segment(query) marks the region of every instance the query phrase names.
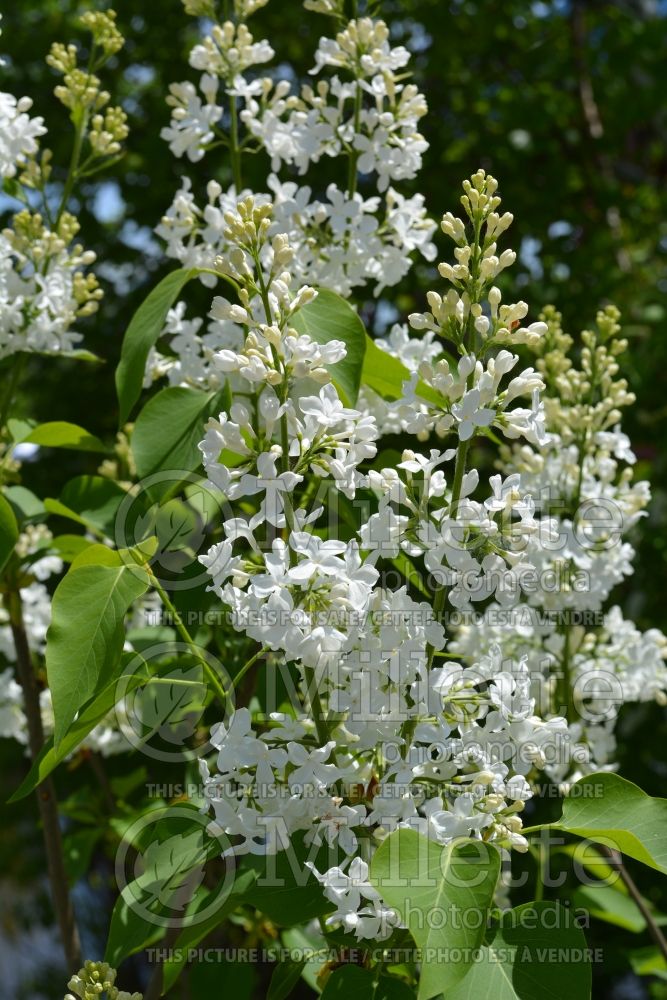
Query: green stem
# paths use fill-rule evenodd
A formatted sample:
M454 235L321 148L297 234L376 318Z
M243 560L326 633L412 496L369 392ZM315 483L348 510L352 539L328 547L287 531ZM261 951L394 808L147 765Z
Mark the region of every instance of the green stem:
M598 850L609 858L618 871L620 877L629 893L645 920L648 930L664 959L667 959L667 941L642 895L623 863L621 853L601 844L597 844Z
M573 500L572 516L576 517L578 507L580 502L583 482L584 466L586 453L587 435L585 430L584 435L578 447L579 459L579 467L577 485L575 494Z
M267 325L271 326L273 323L273 316L268 293L268 287L265 281L260 257L259 246L254 249L252 256L256 267L257 281L264 310Z
M86 134L90 110L90 107L82 107L81 112L81 119L75 126L75 135L67 176L55 220L54 228L56 229L66 207L78 177L78 171L84 139ZM92 74L95 63L96 46L94 42L91 47L87 70L89 79Z
M455 463L454 478L452 488L452 496L450 508L450 515L456 518L456 511L460 500L463 478L465 473L466 463L470 440L459 441ZM433 608L435 621L439 621L441 615L444 608L446 589L443 584L436 590ZM435 652L434 647L429 644L427 648L427 669L431 668Z
M547 871L546 865L548 857L548 852L541 839L538 845L534 850L531 846L531 850L536 862L536 884L534 898L535 902L540 902L544 899L545 875Z
M467 457L471 439L464 441L459 440L456 457L450 509L450 516L456 517L457 510L460 499L463 480L465 474ZM470 301L471 305L476 300L481 252L480 242L481 218L477 217L474 223L474 233L471 266L471 278ZM436 592L433 606L435 619L439 620L444 607L446 592L442 585ZM472 328L472 309L470 308L466 322L466 326L462 333L461 346L462 351L466 352L466 340ZM427 670L431 667L435 651L430 644L427 648ZM468 379L468 389L472 384L473 372Z
M357 173L357 165L359 157L359 151L353 148L350 152L349 157L349 164L347 194L348 199L352 199L356 193L358 176ZM354 122L353 127L355 136L359 133L360 119L362 107L363 95L359 80L357 78L354 108Z
M253 256L255 262L257 274L257 280L265 314L267 325L273 325L273 316L267 287L262 269L258 249ZM289 433L287 413L283 413L280 420L281 446L282 451L281 460L281 472L289 472ZM283 505L287 527L291 533L294 529L294 520L292 507L288 495L283 492ZM284 389L282 403L286 402L288 390L288 386L285 372L283 372L284 381L283 385ZM276 367L279 368L279 360L276 350L272 347Z
M472 306L477 301L480 290L478 283L480 274L480 264L482 253L482 248L480 243L482 220L478 215L473 222L474 231L470 269L470 286L468 290L470 303L465 325L462 334L460 346L463 352L471 350L476 353L481 345L477 343L476 332L473 325ZM472 345L469 344L472 339Z
M281 417L280 427L282 452L281 461L282 472L286 472L289 471L289 430L287 420L287 416L284 412Z
M89 157L85 164L80 167L77 172L77 179L80 180L84 178L93 176L105 170L109 170L113 166L124 158L126 154L124 150L118 154L105 159L100 163L87 169L86 163L90 162L94 162L95 157Z
M319 741L323 746L330 741L331 732L328 719L324 714L324 712L316 682L315 669L304 667L304 673L308 698ZM332 748L331 761L336 765L336 749Z
M242 188L241 156L241 152L238 140L238 113L236 96L231 95L230 100L230 154L233 179L237 197L238 197Z
M253 655L240 669L233 679L232 684L233 689L237 688L239 684L248 671L257 661L261 657L269 651L269 646L264 646Z
M313 668L304 668L308 697L314 720L318 737L323 745L329 742L329 731L328 722L325 717L318 689L315 680L315 672Z
M152 585L164 606L171 616L175 628L182 639L202 666L205 674L211 684L223 706L227 709L228 695L219 678L202 652L200 647L195 643L182 621L180 614L148 565L144 563L144 567Z
M288 431L287 414L283 413L280 424L282 453L281 460L281 470L283 473L289 471L289 438ZM286 525L290 535L295 529L294 513L290 498L285 490L282 493L282 499Z
M453 481L451 507L453 515L456 516L456 509L460 501L463 478L465 473L467 457L470 443L470 439L459 442L455 463L454 479Z
M202 273L210 274L221 280L226 281L235 291L238 295L240 291L240 285L229 275L211 268L197 268L197 274L204 274Z
M297 503L297 507L303 509L307 516L311 511L311 504L314 509L316 503L322 501L321 493L326 493L326 487L324 487L324 481L318 477L313 476L308 483L302 495ZM304 530L312 534L314 529L312 524L304 526Z
M3 398L2 407L0 411L0 432L5 427L16 391L27 359L27 354L24 352L18 352L12 357L11 370L6 391Z
M562 674L558 679L557 690L557 699L556 711L565 711L565 717L569 723L575 721L576 713L573 697L572 686L570 635L569 627L565 625L562 631L563 639L563 651L560 663Z
M558 828L558 823L547 823L545 824L539 824L529 827L523 827L521 830L521 834L525 836L525 835L533 833L539 832L546 829Z
M78 169L88 117L87 109L82 116L81 122L76 126L73 146L67 176L55 220L54 228L57 228L59 222L66 208L78 176Z

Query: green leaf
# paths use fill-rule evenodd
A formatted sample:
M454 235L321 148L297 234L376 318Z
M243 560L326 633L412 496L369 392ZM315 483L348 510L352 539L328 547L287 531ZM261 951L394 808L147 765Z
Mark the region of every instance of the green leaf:
M10 505L4 496L0 495L0 570L2 570L11 556L18 538L18 526L15 515Z
M22 191L18 181L14 178L4 177L1 183L2 190L11 197L17 200L21 200Z
M131 548L113 549L103 543L90 543L76 555L71 565L71 569L76 569L81 566L90 565L118 566L134 564L142 566L154 555L158 545L158 539L154 535Z
M16 485L7 487L4 492L4 496L14 511L17 521L21 525L30 521L43 519L47 512L46 507L38 497L25 487Z
M158 340L163 329L167 313L177 300L184 286L207 269L186 269L182 268L168 275L152 290L133 316L125 335L115 379L119 404L119 424L124 424L141 393L146 362L150 350ZM355 403L359 389L366 343L365 327L353 307L343 297L323 288L314 301L301 309L292 319L292 324L298 332L306 333L319 343L327 343L333 339L343 340L347 348L347 357L330 368L332 378L347 404Z
M569 794L563 801L563 810L561 820L552 826L592 840L597 840L659 871L667 873L667 799L650 797L637 786L616 774L603 772L587 776L574 783Z
M639 976L653 976L667 982L667 962L661 951L655 946L648 947L634 950L627 952L630 963L635 974Z
M37 421L29 419L15 418L10 418L7 422L7 428L11 436L13 442L18 443L22 442L25 438L37 425Z
M70 563L75 559L92 544L90 540L82 535L64 534L55 537L49 543L48 548L58 553L61 559Z
M308 334L312 339L321 344L326 344L333 340L339 340L345 343L347 351L345 358L335 364L327 366L333 381L346 404L351 406L356 402L361 382L361 377L367 343L367 339L364 325L354 308L345 299L331 291L321 288L315 300L302 308L290 320L292 326L300 333Z
M327 960L330 949L323 937L319 933L319 929L314 931L314 924L304 926L297 926L284 930L281 935L281 941L284 947L296 951L305 952L308 956L308 960L302 972L302 977L305 983L317 994L322 993L318 978L324 964Z
M121 669L118 674L112 677L93 699L80 713L69 729L56 750L52 736L47 740L39 755L33 763L27 776L7 802L12 803L23 798L32 791L64 760L83 742L88 735L108 714L115 707L120 678L126 670L132 674L122 687L125 696L149 681L151 675L145 662L136 652L121 654Z
M90 351L85 349L74 349L54 352L42 351L36 353L52 357L64 357L69 359L81 361L87 363L99 365L106 364L106 360Z
M415 993L407 984L396 978L387 976L382 976L376 981L374 974L368 970L357 965L349 964L335 969L328 978L322 992L322 1000L414 1000Z
M105 954L105 960L116 967L127 957L159 941L166 934L166 924L162 925L145 920L140 914L127 903L122 894L116 901L112 914Z
M132 449L139 477L144 478L163 470L181 470L186 474L201 467L202 459L198 446L204 435L204 425L210 416L217 415L224 406L224 392L206 393L199 390L182 387L170 387L162 390L150 399L138 415L132 435ZM157 483L147 491L156 497L176 485L177 481L170 477L164 484Z
M97 843L103 836L103 829L98 827L75 830L67 834L63 839L63 850L65 866L69 882L72 884L84 877L89 870L93 851Z
M79 553L75 557L71 564L71 569L74 570L82 566L98 565L116 567L124 564L124 561L120 555L118 550L113 549L102 543L91 543Z
M398 556L390 560L403 576L407 584L413 587L429 600L431 599L431 593L428 586L423 579L423 575L417 568L409 557L403 552L399 552Z
M593 880L603 881L610 885L614 884L617 891L627 895L627 890L624 885L619 879L616 867L612 864L610 859L602 855L600 846L590 841L579 841L551 847L551 855L562 855L567 858Z
M204 864L207 859L207 848L206 835L202 827L196 827L186 834L177 833L160 843L152 841L142 855L144 871L136 880L136 886L143 891L146 905L151 906L154 902L159 907L168 906L174 895L189 889L189 877L193 875L197 883L196 888L204 881Z
M578 887L572 895L572 902L575 907L586 910L591 916L604 922L617 926L634 933L639 933L645 929L646 922L635 902L627 895L610 886L599 886L592 885Z
M303 959L298 962L290 960L278 963L272 975L267 994L266 1000L286 1000L292 992L294 988L299 981L303 970L307 961Z
M160 939L169 923L169 902L179 892L189 893L188 879L190 875L194 882L203 878L204 850L200 831L195 830L189 841L184 844L179 840L180 855L175 854L175 846L167 842L164 853L160 854L159 845L155 850L155 857L148 857L149 871L125 886L114 907L104 959L116 967L124 959ZM162 858L163 865L159 872L155 868Z
M119 405L119 424L124 424L141 393L147 356L162 332L168 311L173 306L185 285L200 273L198 269L179 269L169 274L159 282L136 311L126 331L123 341L120 361L116 370L115 379Z
M168 958L164 964L163 973L164 990L170 989L176 981L183 970L187 961L188 949L194 948L213 930L220 925L239 904L242 897L257 876L254 872L247 872L236 877L231 890L222 903L218 902L212 915L200 921L195 916L209 907L218 890L214 889L209 893L197 899L188 910L188 919L193 923L181 931Z
M409 986L406 982L395 977L385 976L380 976L378 981L373 1000L414 1000L414 989Z
M110 777L110 785L113 794L121 801L127 799L133 791L141 790L145 791L145 786L148 779L148 773L147 768L143 766L139 766L133 770L117 775Z
M193 998L207 998L230 997L234 1000L259 1000L263 995L263 986L257 966L245 961L224 960L219 963L209 963L201 962L193 964L189 970L188 981L189 995ZM220 986L224 982L224 991Z
M401 914L422 954L422 969L418 994L419 1000L427 1000L443 992L447 995L462 980L472 963L474 951L481 945L488 911L491 905L500 867L500 858L496 848L480 841L459 840L444 848L412 830L402 829L394 832L380 845L371 862L370 880L388 904ZM450 961L437 961L438 951L449 950L452 957Z
M96 535L113 539L115 534L115 520L120 504L127 494L120 486L111 480L98 476L80 476L69 481L63 490L59 499L47 498L44 505L50 513L65 517L85 526Z
M198 523L197 514L178 499L172 499L161 505L156 513L155 522L156 535L159 540L161 552L179 552L187 549L195 531L197 531Z
M29 430L27 435L17 440L17 443L31 443L43 446L57 448L66 448L74 450L98 452L104 452L109 451L98 438L79 426L65 421L55 421L42 424Z
M168 626L151 626L132 628L126 628L126 639L137 652L142 653L157 644L172 643L176 641L176 633L175 629Z
M371 337L366 335L366 350L362 373L362 384L368 386L384 399L393 400L401 399L403 393L403 383L410 380L411 374L401 361L380 348ZM417 386L417 392L422 398L438 407L442 405L442 397L431 387L419 379Z
M201 664L196 662L191 666L182 666L175 664L163 676L148 684L142 695L141 706L141 715L142 723L147 732L143 739L148 742L155 733L169 733L172 740L179 738L184 741L193 734L197 719L200 718L207 701L208 689L205 676L202 672Z
M384 399L394 400L401 399L403 382L410 380L410 373L400 360L380 348L371 337L367 335L366 340L366 348L362 372L362 384L368 386Z
M374 986L374 978L371 972L359 966L349 964L338 968L333 971L327 980L321 995L322 1000L373 1000Z
M491 927L472 967L463 980L450 991L445 989L447 1000L479 1000L486 997L501 1000L589 1000L591 993L591 971L585 936L568 910L558 904L535 901L505 912L498 923Z
M210 837L197 808L181 805L167 808L162 815L147 818L137 839L124 838L140 851L143 870L139 876L124 885L114 907L104 959L115 966L126 957L140 950L161 937L176 916L183 921L183 929L202 926L205 907L212 908L218 915L233 891L233 884L222 883L211 893L203 888L204 867L207 860L220 852L220 844Z
M47 633L46 666L54 713L54 745L58 749L78 712L95 693L108 681L120 659L124 640L124 616L132 602L148 589L148 578L139 567L90 565L70 570L57 587L52 604L52 620Z
M297 925L318 917L332 910L332 904L325 898L320 885L305 864L306 859L311 860L319 871L327 863L328 849L326 845L315 853L304 846L302 836L296 835L292 838L289 850L272 856L247 855L241 860L240 871L255 871L257 879L244 895L244 901L256 907L282 928Z

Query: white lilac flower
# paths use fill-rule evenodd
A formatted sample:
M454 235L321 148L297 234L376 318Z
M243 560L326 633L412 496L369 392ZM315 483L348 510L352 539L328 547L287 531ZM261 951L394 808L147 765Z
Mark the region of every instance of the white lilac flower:
M31 118L28 113L32 106L32 100L25 96L17 100L12 94L0 91L0 178L13 178L21 167L25 165L27 158L34 155L38 148L38 139L47 132L42 116Z
M203 74L200 86L205 98L204 104L192 83L186 82L170 85L170 95L167 100L173 109L170 126L161 129L161 137L166 140L172 153L178 157L186 155L191 162L196 162L204 156L206 145L212 141L215 135L213 128L221 118L223 108L215 103L217 88L217 79L207 74Z

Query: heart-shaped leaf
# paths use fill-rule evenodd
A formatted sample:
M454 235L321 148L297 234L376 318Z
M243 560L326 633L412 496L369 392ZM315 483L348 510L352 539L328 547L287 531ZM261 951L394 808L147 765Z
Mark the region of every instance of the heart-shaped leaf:
M391 834L378 848L371 863L370 879L387 904L399 912L420 949L422 966L418 996L420 1000L427 1000L441 993L447 995L463 978L471 966L475 951L481 944L500 869L500 858L496 848L481 841L458 840L445 848L410 829L400 829ZM438 956L451 955L450 960Z
M591 993L591 970L585 936L570 912L556 903L535 901L505 912L498 923L490 928L471 968L459 985L450 991L442 988L448 1000L479 1000L486 997L501 1000L589 1000Z
M601 842L655 869L667 873L667 799L650 797L636 785L614 773L601 772L584 777L574 783L568 796L564 798L562 817L554 827Z

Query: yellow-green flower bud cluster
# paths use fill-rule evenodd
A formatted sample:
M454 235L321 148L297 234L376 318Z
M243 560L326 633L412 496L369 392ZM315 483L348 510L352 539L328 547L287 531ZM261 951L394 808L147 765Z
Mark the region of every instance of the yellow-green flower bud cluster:
M468 222L448 212L442 217L441 231L454 242L455 263L445 262L439 264L439 274L454 286L443 296L433 290L426 295L431 312L410 315L409 320L413 329L431 331L454 343L462 353L472 352L479 356L485 354L493 347L526 344L536 348L547 329L544 322L520 325L528 311L527 303L501 304L501 291L493 283L498 274L516 261L516 254L510 248L498 253L497 239L511 226L514 217L508 212L501 214L497 211L501 203L495 178L481 169L463 184L464 194L460 197Z
M215 6L212 0L182 0L183 6L186 14L195 17L202 17L215 18Z
M99 47L103 50L105 61L122 48L125 40L116 25L116 12L110 9L106 11L89 11L83 14L80 20L81 26L91 32L94 45Z
M93 117L88 138L92 149L99 156L117 155L121 150L121 144L128 134L127 117L124 111L119 106L106 109L104 115L98 114Z
M119 990L115 985L117 972L107 962L100 962L86 961L83 968L69 980L68 987L71 992L65 996L65 1000L103 1000L104 996L108 1000L142 1000L142 994L135 992L131 994L126 991Z

